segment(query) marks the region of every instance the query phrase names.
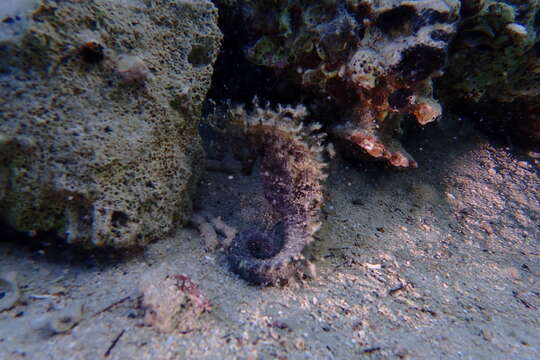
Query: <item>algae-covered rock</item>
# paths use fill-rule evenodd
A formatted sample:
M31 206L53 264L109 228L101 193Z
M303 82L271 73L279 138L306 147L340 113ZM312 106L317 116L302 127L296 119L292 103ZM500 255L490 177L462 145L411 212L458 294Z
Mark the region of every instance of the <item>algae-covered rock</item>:
M220 46L221 34L217 26L217 10L210 1L165 0L147 1L96 0L91 1L3 0L0 13L0 214L4 221L18 230L54 231L71 243L87 246L106 245L119 247L145 243L163 234L189 218L194 187L200 173L203 154L197 129L202 103L210 84L213 64Z
M533 0L514 1L480 0L476 1L462 1L462 17L457 34L452 43L448 70L437 88L450 103L468 104L473 112L489 114L491 111L496 122L510 130L514 130L536 141L540 140L540 2Z

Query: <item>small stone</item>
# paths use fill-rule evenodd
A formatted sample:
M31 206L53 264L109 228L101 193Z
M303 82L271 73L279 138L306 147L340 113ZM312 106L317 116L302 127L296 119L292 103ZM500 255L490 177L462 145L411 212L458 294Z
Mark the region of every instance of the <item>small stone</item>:
M522 278L520 273L519 270L513 267L509 267L511 268L507 268L507 272L510 277L516 280L520 280Z
M451 200L455 200L456 199L454 195L448 192L446 192L445 195L447 198L447 199Z
M526 161L520 161L516 164L519 166L526 169L530 166L529 165Z
M491 341L493 338L493 334L491 330L487 329L482 329L481 332L481 336L487 341Z
M317 269L315 264L309 261L306 267L306 274L313 279L316 279L317 277Z
M382 269L382 265L380 264L375 264L365 263L364 265L369 269L374 270L378 270Z
M492 235L493 234L493 230L491 226L489 224L485 223L484 222L481 226L481 227L488 235Z

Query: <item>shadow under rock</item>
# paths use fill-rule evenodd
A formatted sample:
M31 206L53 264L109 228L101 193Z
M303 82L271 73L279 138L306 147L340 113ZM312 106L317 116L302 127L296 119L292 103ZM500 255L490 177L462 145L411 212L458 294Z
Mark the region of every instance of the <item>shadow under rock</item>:
M112 266L120 262L128 261L143 254L143 247L136 247L125 249L119 249L108 247L89 249L74 245L68 244L54 232L50 231L31 233L16 230L0 220L0 242L11 245L9 251L34 260L53 263L64 264L75 267L89 268Z

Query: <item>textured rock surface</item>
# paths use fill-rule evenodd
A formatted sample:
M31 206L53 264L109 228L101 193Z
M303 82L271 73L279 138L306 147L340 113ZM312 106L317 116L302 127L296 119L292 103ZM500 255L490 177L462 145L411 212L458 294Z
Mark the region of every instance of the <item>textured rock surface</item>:
M464 1L461 12L462 17L457 36L453 39L448 69L439 86L440 91L445 94L448 101L469 103L474 111L488 113L494 110L493 116L499 124L508 125L518 132L536 141L540 141L540 89L540 4L537 0L511 1L479 0L475 1Z
M435 120L441 113L441 106L432 96L432 78L440 76L446 60L448 42L455 31L459 15L460 2L456 1L429 0L419 1L328 1L322 2L286 1L272 2L252 0L243 2L241 12L252 33L252 44L246 49L246 56L255 63L275 69L306 87L334 99L345 110L341 119L344 124L336 128L336 134L354 144L372 157L385 159L396 167L415 167L416 163L401 146L396 137L401 132L400 125L403 115L412 115L422 125Z
M203 153L197 132L201 106L209 86L212 68L222 36L217 26L217 10L210 1L57 1L9 1L1 12L0 46L0 212L5 222L20 230L54 231L71 243L87 246L99 245L124 246L147 243L190 217L192 192L200 172ZM118 68L118 61L127 55L137 57L133 76L126 76L124 65Z

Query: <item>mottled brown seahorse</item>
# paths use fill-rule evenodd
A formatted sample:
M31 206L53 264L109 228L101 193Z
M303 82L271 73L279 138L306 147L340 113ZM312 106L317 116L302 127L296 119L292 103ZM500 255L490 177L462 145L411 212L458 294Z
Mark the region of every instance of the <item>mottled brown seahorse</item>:
M261 164L261 174L264 196L281 219L270 232L257 229L250 229L238 232L227 252L227 257L232 270L250 283L265 285L287 284L289 278L302 270L306 263L302 253L305 247L313 241L313 236L320 228L320 210L323 200L323 181L325 177L321 142L325 135L316 133L320 128L319 124L304 126L301 121L307 114L305 107L278 106L274 111L268 106L260 108L255 101L255 110L249 114L242 106L231 111L233 122L238 122L244 127L244 132L262 159Z

